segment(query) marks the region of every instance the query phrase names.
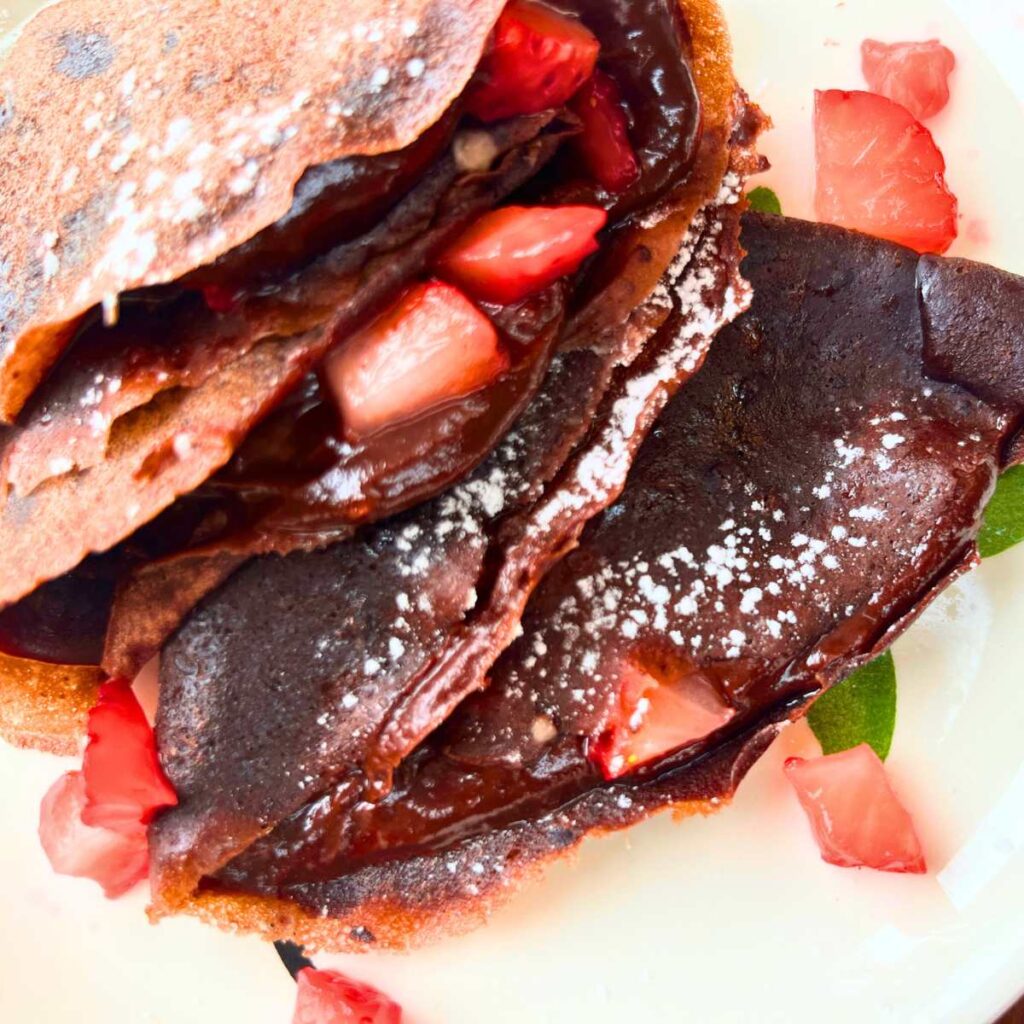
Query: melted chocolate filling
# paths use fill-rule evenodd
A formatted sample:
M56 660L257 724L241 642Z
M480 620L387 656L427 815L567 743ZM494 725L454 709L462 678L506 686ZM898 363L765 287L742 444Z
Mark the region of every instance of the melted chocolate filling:
M560 0L554 5L580 18L601 41L600 67L616 81L627 109L630 139L639 161L640 179L625 193L611 194L581 174L570 153L555 162L542 179L549 191L545 200L557 203L591 203L605 207L616 222L660 200L683 181L695 158L701 131L701 106L691 67L691 37L678 3L671 0Z
M514 358L511 371L494 386L384 431L354 446L344 436L334 402L313 377L250 436L225 470L197 492L203 502L216 495L223 503L216 513L223 529L215 543L205 529L203 545L229 544L232 550L282 551L325 544L348 535L354 525L374 521L423 501L461 479L490 451L520 413L539 384L549 359L566 300L566 291L558 287L511 308L487 307ZM642 170L639 180L624 194L612 195L579 176L570 156L557 158L511 201L598 204L610 210L610 232L639 210L646 210L683 180L695 157L700 135L700 102L691 71L689 34L675 0L614 0L571 0L555 5L584 21L602 43L602 67L618 81L630 116L631 138ZM271 281L284 261L305 257L341 222L352 236L351 211L382 213L415 178L430 155L451 141L458 120L455 112L425 138L402 153L330 164L310 171L297 190L295 207L284 219L214 267L197 272L199 282L229 285L251 272Z

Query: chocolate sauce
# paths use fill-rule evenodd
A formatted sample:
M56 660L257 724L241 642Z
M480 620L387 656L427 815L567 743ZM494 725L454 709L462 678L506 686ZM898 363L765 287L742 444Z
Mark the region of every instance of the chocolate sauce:
M278 534L282 549L296 543L310 547L342 536L361 523L378 520L430 498L470 472L500 440L525 408L547 370L564 314L566 287L559 283L512 307L484 307L498 331L512 365L495 384L356 441L346 438L335 403L315 375L245 441L225 471L203 488L204 494L220 496L228 505L234 543L263 547Z
M677 0L557 0L555 6L580 18L601 42L600 67L617 82L629 114L630 136L640 167L640 179L623 194L610 194L582 176L569 153L545 177L555 181L548 202L596 203L608 209L614 222L651 205L683 181L696 156L701 134L701 105L691 66L691 44L689 32Z

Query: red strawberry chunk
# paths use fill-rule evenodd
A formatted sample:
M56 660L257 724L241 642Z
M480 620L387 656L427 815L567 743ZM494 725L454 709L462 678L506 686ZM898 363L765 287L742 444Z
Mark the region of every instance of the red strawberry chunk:
M785 765L786 776L793 785L810 822L824 860L829 863L846 867L867 867L890 872L925 873L926 866L922 848L910 816L894 792L882 762L870 745L863 744L850 750L809 760L790 758Z
M202 288L202 292L206 305L214 313L229 313L234 311L239 303L239 293L234 289L219 285L207 285Z
M368 985L350 979L338 972L305 968L297 974L298 992L292 1024L401 1024L402 1008L379 991Z
M131 835L104 828L89 827L82 820L87 801L85 779L80 771L62 775L44 797L40 808L39 835L41 843L54 871L60 874L91 879L99 883L107 897L113 899L123 894L146 877L148 870L148 848L144 826L137 824Z
M438 266L439 273L479 300L505 305L517 302L578 269L583 260L598 249L597 234L607 223L607 214L601 209L585 206L552 207L507 207L486 214L443 255Z
M327 358L325 373L349 432L358 437L411 418L446 401L465 396L493 382L510 367L492 322L453 286L437 281L412 287L395 306Z
M496 26L492 48L486 56L468 93L466 107L469 113L488 123L516 116L531 114L563 106L593 73L601 45L594 35L580 22L533 0L512 0L505 9Z
M574 138L573 144L584 166L592 177L609 192L618 193L625 191L638 179L640 172L639 164L628 134L629 125L627 114L615 80L598 70L574 98L570 106L582 122L582 133Z
M726 724L736 713L722 699L714 685L699 672L692 672L673 682L662 682L633 663L628 663L623 673L618 698L603 732L591 749L590 756L607 780L619 778L633 770L701 740Z
M817 171L816 211L820 220L881 237L924 252L944 253L957 236L957 201L944 182L945 162L929 131L899 105L874 93L831 90L817 93L815 119Z
M888 44L869 39L862 42L862 71L871 91L886 97L903 106L915 117L922 121L938 114L949 103L950 93L948 80L956 65L954 53L937 40Z
M98 702L89 714L88 729L89 741L84 755L82 772L87 798L82 818L86 825L106 828L132 836L150 822L158 811L177 803L177 796L160 767L153 732L129 684L122 680L111 680L101 687Z

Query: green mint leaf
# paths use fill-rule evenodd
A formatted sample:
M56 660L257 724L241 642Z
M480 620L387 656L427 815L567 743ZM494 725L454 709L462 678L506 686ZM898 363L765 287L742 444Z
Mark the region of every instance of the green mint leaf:
M886 653L857 671L817 699L809 711L808 720L825 753L830 754L853 748L865 742L872 746L881 759L885 759L890 751L896 720L897 688L895 664L891 653Z
M753 189L747 196L751 210L760 213L764 213L782 215L782 206L777 194L769 188L763 186Z
M977 542L982 558L992 557L1024 541L1024 466L1018 466L1005 473L1000 479L993 497L985 510L984 523Z

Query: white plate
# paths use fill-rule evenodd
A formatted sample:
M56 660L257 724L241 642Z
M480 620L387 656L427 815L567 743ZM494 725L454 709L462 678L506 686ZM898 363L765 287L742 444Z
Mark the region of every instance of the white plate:
M750 776L734 806L712 819L675 823L666 815L622 836L588 843L575 863L559 865L478 933L405 957L334 958L333 963L382 987L404 1003L410 1024L700 1022L988 1022L1014 1000L1024 986L1024 695L1019 668L1024 659L1024 553L1024 547L990 562L947 594L897 647L901 717L889 765L920 826L933 872L923 879L846 871L823 865L779 769L785 754L814 744L803 726L791 729ZM0 748L0 998L0 1020L18 1023L203 1024L212 1021L282 1024L289 1020L294 988L270 947L254 939L230 937L185 919L148 927L141 894L111 905L89 884L52 876L36 844L34 826L39 798L63 766L52 758ZM767 177L792 215L810 214L812 89L859 86L858 48L861 38L942 38L960 57L952 105L934 124L965 219L957 251L1024 273L1024 206L1019 171L1024 155L1024 115L1007 82L1024 91L1023 32L1018 0L956 1L980 31L980 42L1006 69L1001 77L948 5L927 0L727 0L740 77L778 125L764 146L776 167ZM16 18L34 5L11 7Z

